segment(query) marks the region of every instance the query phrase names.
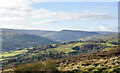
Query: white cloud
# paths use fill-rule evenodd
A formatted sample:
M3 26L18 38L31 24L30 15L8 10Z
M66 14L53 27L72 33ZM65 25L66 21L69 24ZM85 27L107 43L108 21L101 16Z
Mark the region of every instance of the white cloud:
M9 15L23 15L28 14L26 13L30 11L28 10L31 10L30 4L31 4L29 1L25 0L0 0L0 15L6 15L4 16Z
M26 0L0 0L0 8L21 8L25 9L29 7L30 2L29 2Z
M0 17L0 21L8 22L12 22L12 23L16 22L20 22L24 20L22 17L15 17L17 16L13 17L6 16L4 17Z
M3 15L18 15L23 16L27 14L28 12L29 14L30 9L24 9L16 8L17 9L13 8L9 9L11 8L6 9L8 8L0 8L0 14Z
M39 30L39 28L37 28L37 29L33 27L23 26L15 24L8 24L10 25L6 24L2 24L2 27L0 27L1 28L14 29L28 29L35 30Z
M49 18L62 19L70 19L68 20L73 19L87 20L110 20L118 18L113 16L112 17L111 13L101 12L94 12L90 10L85 11L82 13L77 14L77 13L63 12L52 12L45 9L38 9L40 10L36 10L32 12L32 18Z
M102 25L101 26L98 26L98 28L95 28L95 27L90 27L88 28L89 31L116 31L116 30L114 30L112 28L108 28L108 27ZM113 28L114 28L114 27Z
M25 17L25 15L27 15L32 8L30 6L30 2L26 0L0 0L0 25L3 24L7 24L2 26L2 27L6 27L4 26L8 27L5 25L8 25L10 27L14 27L14 25L10 25L14 23L15 24L17 24L23 21L24 21Z
M100 25L99 30L104 31L112 31L112 29L110 29L104 26L101 26Z
M13 29L17 28L21 28L21 26L20 25L12 24L7 25L9 24L2 24L1 26L3 27L0 27L1 28L5 28L12 29L15 28Z
M31 0L34 2L118 2L120 0Z
M53 20L42 20L40 21L32 23L35 24L48 24L55 23L59 23L59 21Z
M62 12L57 12L49 11L45 9L35 9L30 6L32 1L30 0L0 0L0 26L3 26L1 27L0 28L14 28L21 29L19 28L24 29L33 29L29 27L33 26L35 25L32 25L32 23L37 24L45 24L60 23L59 21L62 20L111 20L116 19L116 17L112 16L112 14L108 12L96 12L89 10L84 11L81 13L64 12L60 11ZM107 30L107 29L101 26L99 29L102 30ZM34 29L39 29L38 27L34 27Z

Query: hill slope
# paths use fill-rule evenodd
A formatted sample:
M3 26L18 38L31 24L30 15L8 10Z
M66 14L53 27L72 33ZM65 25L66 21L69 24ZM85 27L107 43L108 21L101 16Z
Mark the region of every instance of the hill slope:
M17 30L13 29L15 30L11 29L3 29L3 31L9 32L7 31L11 32L15 32L24 34L28 34L32 35L30 34L40 36L50 39L57 41L63 42L76 40L82 38L95 35L98 35L100 33L94 32L80 31L73 30L69 30L55 31L51 31L37 30Z
M48 44L52 44L59 43L42 37L33 35L23 34L13 32L9 32L3 31L2 36L2 48L5 49L10 49L21 48L25 48L35 46L44 45Z
M80 38L83 38L88 36L97 35L99 33L93 32L82 31L68 30L62 30L62 31L51 33L53 34L47 34L42 36L45 37L55 40L60 41L71 41L76 40Z
M40 36L47 34L56 32L57 31L53 31L41 30L29 30L17 29L2 29L2 31L7 32L11 32L18 33L27 34Z
M101 52L92 54L84 55L80 55L69 57L59 59L52 61L54 60L50 60L48 59L47 61L41 62L43 61L31 63L15 66L8 68L4 68L3 71L5 72L10 71L14 71L25 72L25 71L29 72L44 71L48 71L52 72L53 70L53 72L57 71L57 73L61 73L65 72L66 73L71 73L69 72L74 73L74 72L77 73L90 73L88 72L93 73L119 73L120 71L120 46L115 46L117 47L113 47L115 48L106 52Z
M74 41L70 42L57 44L46 45L42 45L28 48L25 48L20 50L12 51L8 51L2 52L2 56L0 56L0 60L2 61L2 66L6 67L7 66L19 65L21 64L33 62L42 60L43 61L47 59L48 58L57 59L61 58L68 57L75 55L87 54L96 53L100 51L102 51L111 50L108 48L114 49L110 47L118 46L116 45L118 44L108 42L106 41L85 41L87 42L81 41Z
M58 70L63 71L72 71L87 72L103 73L106 72L104 73L109 72L113 73L111 72L119 73L120 71L120 46L116 46L118 47L113 47L115 48L106 52L101 52L94 54L86 55L82 55L70 57L57 60L58 68L57 66Z
M87 41L92 40L105 40L114 41L118 41L118 34L117 33L114 33L110 34L103 34L90 36L80 39L81 40Z

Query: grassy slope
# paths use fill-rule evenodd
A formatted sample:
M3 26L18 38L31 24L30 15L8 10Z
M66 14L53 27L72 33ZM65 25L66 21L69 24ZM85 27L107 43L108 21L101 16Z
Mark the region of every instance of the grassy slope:
M90 40L109 40L110 43L111 41L114 42L118 42L118 34L117 33L115 34L106 34L96 35L84 38L80 39L81 40L87 41Z
M68 54L68 57L70 53L79 54L84 54L82 52L78 50L74 50L73 48L77 46L81 48L83 48L81 47L87 44L91 43L91 41L81 42L73 41L75 42L69 43L71 42L59 44L52 44L52 47L45 48L46 46L47 45L41 46L37 46L37 49L34 49L34 47L21 49L21 50L4 52L2 54L0 57L0 59L0 60L4 60L3 62L7 61L6 60L10 60L12 56L12 59L19 57L23 57L21 56L26 57L30 57L38 55L37 56L45 55L51 53L61 53L62 52ZM106 51L111 49L112 46L118 46L109 42L111 41L112 42L114 42L114 40L113 38L112 41L110 40L112 39L109 40L105 40L105 43L101 42L100 44L104 45L105 46L109 46L101 51ZM83 50L86 51L90 52L92 51L87 51L90 49L85 49L87 50ZM1 57L5 57L3 58L1 58ZM24 55L26 56L23 56Z
M41 36L45 37L55 40L63 42L67 41L71 41L76 40L80 38L87 37L88 36L97 35L99 33L94 32L80 31L67 30L64 30L56 32L43 35Z
M58 68L57 66L58 70L63 71L77 71L82 72L80 71L85 72L90 72L91 70L91 72L95 71L93 72L98 72L102 73L103 71L103 73L107 71L110 72L120 72L120 46L116 47L113 48L115 49L112 49L106 52L100 52L95 54L87 55L82 55L73 57L65 58L57 60Z
M35 48L33 47L29 48L25 48L21 50L15 51L3 52L1 57L4 57L0 59L1 60L5 60L2 62L6 62L6 61L11 59L12 56L12 59L17 58L16 56L19 55L18 57L20 57L20 55L23 59L22 55L27 55L23 57L29 57L39 55L40 56L46 54L44 55L51 53L61 53L62 52L68 54L71 52L76 52L77 55L77 51L79 55L79 53L82 54L82 52L80 52L77 50L72 49L77 46L82 47L82 46L90 43L92 42L73 42L71 43L67 43L63 44L65 43L61 44L52 44L53 48L48 48L44 50L41 49L44 49L45 46L37 46L37 49L33 50ZM108 47L112 46L116 46L118 45L113 45L113 44L106 42L108 43L100 43L106 46L110 46ZM29 50L32 50L30 53Z
M56 48L51 48L44 50L39 51L41 52L35 53L34 53L34 52L40 50L41 49L34 50L34 51L33 53L30 53L29 52L29 57L31 55L35 55L39 53L42 54L47 54L51 52L55 53L59 52L57 53L62 52L68 53L69 52L76 51L72 49L73 47L77 46L81 46L82 44L86 44L84 43L70 43L72 44L60 45L56 46ZM22 52L24 51L24 53L28 51L27 50L27 48L24 48L24 49L17 51L4 52L3 51L2 56L6 57L13 56L21 54L23 54ZM29 48L28 49L33 49L33 47ZM52 44L55 45L57 44Z
M42 45L49 44L54 44L59 42L57 42L53 41L39 36L31 35L17 33L9 32L3 32L2 37L2 45L3 49L11 49L20 48L24 48L29 47Z
M17 30L7 29L3 29L3 31L8 32L8 31L13 32L22 33L23 34L27 34L40 36L50 39L57 41L55 40L63 42L64 40L64 42L67 41L76 40L80 38L86 37L89 36L96 35L99 33L93 32L81 31L69 30L55 31L51 31L37 30Z
M32 72L37 71L57 71L61 72L62 70L62 72L66 71L70 71L79 73L80 72L89 72L93 73L94 72L104 73L108 72L107 73L111 72L112 73L114 72L117 73L115 72L119 73L120 71L120 46L116 46L118 47L113 47L115 48L106 52L100 52L95 54L85 55L81 55L70 57L58 59L53 61L54 60L49 60L42 62L28 63L30 64L19 65L14 67L3 69L3 71L11 71L9 70L14 71L34 71ZM64 72L66 73L68 72Z

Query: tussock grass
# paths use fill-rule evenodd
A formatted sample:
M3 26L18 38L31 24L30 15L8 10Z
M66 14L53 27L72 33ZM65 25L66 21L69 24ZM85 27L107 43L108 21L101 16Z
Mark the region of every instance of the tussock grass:
M30 71L34 72L39 71L56 71L57 70L56 67L56 62L50 59L46 59L48 60L44 62L41 62L43 61L34 63L23 65L17 66L15 70L15 72L20 72L21 70L21 72L25 71L29 72Z

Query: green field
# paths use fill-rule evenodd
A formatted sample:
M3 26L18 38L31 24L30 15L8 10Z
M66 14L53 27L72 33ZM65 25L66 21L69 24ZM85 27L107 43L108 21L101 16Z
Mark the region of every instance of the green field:
M76 50L71 49L77 46L80 47L81 47L86 44L92 43L90 42L79 42L77 43L71 43L67 44L69 43L65 44L57 44L59 45L55 44L51 45L55 48L48 48L45 50L35 49L37 50L32 49L35 47L26 48L21 50L15 51L2 52L2 56L1 54L0 57L2 57L1 61L2 60L6 60L11 58L10 57L16 58L13 56L22 55L23 55L27 53L28 52L29 55L27 56L34 56L40 54L44 54L55 53L59 53L63 52L66 53L75 52ZM109 43L110 42L105 42L107 43L100 43L105 46L110 46L108 48L113 46L117 46L117 45ZM34 50L30 52L27 51L29 50ZM39 45L38 49L40 47Z

